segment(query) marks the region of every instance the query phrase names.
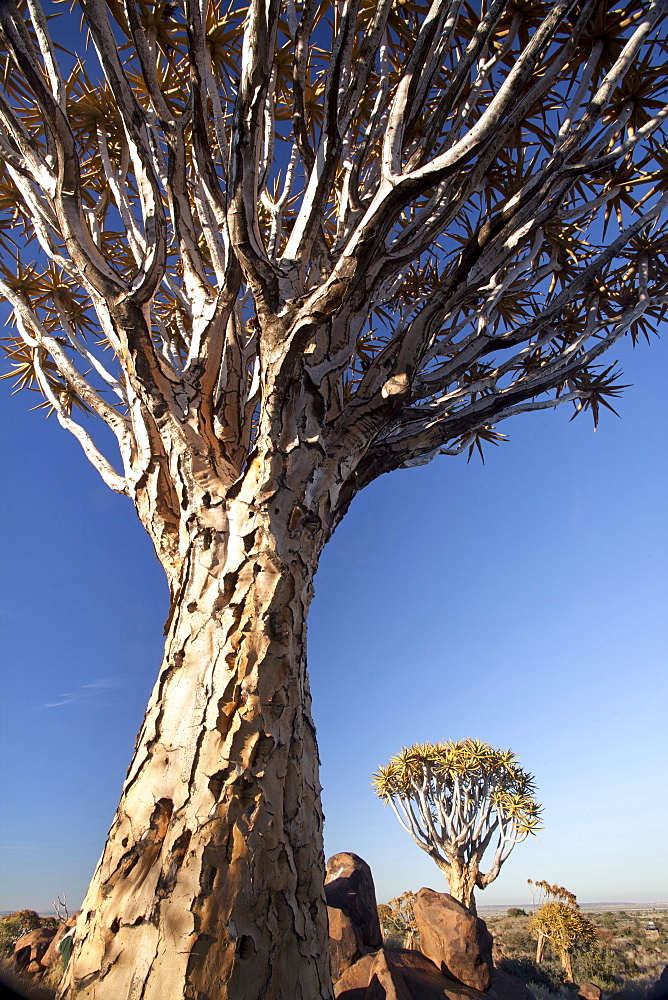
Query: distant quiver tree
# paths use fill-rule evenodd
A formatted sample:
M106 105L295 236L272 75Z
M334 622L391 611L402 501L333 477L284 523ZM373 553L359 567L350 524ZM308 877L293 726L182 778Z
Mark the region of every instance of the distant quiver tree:
M515 846L538 828L541 808L534 798L535 784L532 776L520 767L512 751L496 749L480 741L468 739L462 741L417 745L404 749L373 777L376 794L392 807L400 823L421 849L426 852L444 873L453 897L475 913L474 888L483 889L498 877L501 867ZM492 848L493 855L486 873L481 872L481 863L488 848Z
M536 963L540 964L543 960L548 942L553 946L559 957L566 979L571 982L573 978L572 953L577 949L590 949L595 942L595 927L581 912L575 895L560 885L552 885L543 880L535 882L527 880L541 895L544 901L531 920L530 929L537 939Z
M379 919L384 936L391 934L396 935L402 939L404 947L413 948L418 932L414 914L414 904L417 894L409 890L385 904L379 904L378 909Z
M106 846L83 905L63 991L95 1000L199 998L311 1000L330 997L318 762L306 670L305 624L320 553L358 492L382 474L502 440L494 425L519 413L568 405L597 417L621 389L614 365L600 359L622 336L649 337L666 311L668 186L665 0L377 0L81 0L61 19L34 0L0 0L0 287L11 321L6 346L15 385L38 392L108 485L133 503L167 576L171 596L164 657ZM91 44L77 41L79 14Z

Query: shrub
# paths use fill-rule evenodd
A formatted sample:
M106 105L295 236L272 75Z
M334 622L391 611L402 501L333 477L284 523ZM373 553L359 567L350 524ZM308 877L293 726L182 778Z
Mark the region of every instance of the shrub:
M14 943L24 934L42 926L42 920L36 912L31 910L20 910L0 918L0 955L7 957L12 954Z
M394 951L403 949L407 947L404 935L397 934L393 933L383 937L383 947L388 950Z
M598 986L605 992L613 992L619 988L625 970L623 964L611 949L594 946L586 950L577 952L573 956L573 970L575 982L581 983L586 981L591 982Z
M507 917L518 917L527 915L524 909L516 907L512 907L507 910Z
M563 994L560 992L556 993L542 985L532 981L529 981L526 985L536 1000L562 1000Z
M535 950L535 943L529 932L522 930L510 931L504 934L500 942L500 946L504 953L510 957L520 957L532 954Z
M540 986L554 994L560 995L565 985L562 971L555 965L544 963L540 966L530 959L526 958L504 958L497 964L500 970L516 977L526 985L531 982Z

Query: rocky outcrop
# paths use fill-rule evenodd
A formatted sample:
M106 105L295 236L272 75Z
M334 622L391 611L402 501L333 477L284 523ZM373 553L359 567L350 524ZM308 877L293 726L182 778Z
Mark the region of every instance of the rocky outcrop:
M352 853L342 852L330 858L327 864L325 883L325 893L328 912L332 977L335 982L344 971L366 954L381 947L382 937L377 910L374 884L370 868L361 858Z
M600 988L594 984L586 982L578 986L578 997L582 1000L601 1000L602 992Z
M366 955L348 969L334 985L334 995L337 1000L488 1000L534 1000L533 995L519 980L498 970L494 971L490 992L481 993L443 974L431 961L418 951L409 950L389 951L381 948L378 952Z
M375 955L370 970L370 978L365 993L365 1000L412 1000L406 981L397 962L393 961L389 953L381 948Z
M668 1000L668 965L666 965L663 970L658 981L656 983L648 995L648 1000Z
M363 944L360 932L350 918L340 909L328 906L327 911L329 927L329 942L332 980L335 981L342 975L344 971L359 960L367 951Z
M23 935L15 942L13 952L14 961L18 967L30 973L38 973L43 971L45 967L42 960L56 932L56 928L38 928Z
M369 866L363 859L353 853L343 852L331 857L327 863L325 879L325 895L328 906L342 910L359 930L363 946L368 949L376 949L382 946L382 937L378 915L375 890L372 874Z
M424 888L419 890L414 905L414 914L420 936L421 951L428 958L445 974L478 991L485 991L491 984L493 971L492 956L492 938L484 922L450 895Z
M419 952L410 950L390 951L381 948L378 952L367 955L350 967L334 985L334 997L340 1000L376 1000L374 993L382 1000L395 1000L398 995L402 1000L419 996L421 1000L474 1000L475 992L442 975L432 962ZM378 987L391 981L393 991L384 996ZM397 994L397 982L401 983L402 993Z

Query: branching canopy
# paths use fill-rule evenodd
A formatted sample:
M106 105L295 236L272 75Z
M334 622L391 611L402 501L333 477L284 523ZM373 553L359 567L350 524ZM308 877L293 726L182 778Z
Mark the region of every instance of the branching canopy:
M557 901L578 909L577 899L575 895L564 887L554 884L550 884L544 880L533 881L530 879L527 880L528 885L533 886L532 893L538 893L538 897L541 905L546 902L553 902Z
M386 903L378 905L378 913L382 931L384 935L395 934L411 941L417 933L417 925L415 919L413 906L416 898L416 893L408 891Z
M544 941L550 941L559 955L568 978L572 978L572 968L570 956L575 949L588 949L595 943L595 930L593 925L580 911L575 895L560 886L541 881L534 883L527 881L544 895L546 900L540 907L533 917L530 926L530 931L538 940L537 954L542 957Z
M623 334L648 337L663 317L668 299L668 231L661 219L668 202L665 1L557 0L339 0L255 0L251 3L217 0L83 0L78 4L99 65L64 52L37 0L2 0L0 7L0 294L9 302L13 327L6 344L17 386L37 389L113 489L134 495L148 468L174 445L196 452L203 479L225 490L243 474L255 449L270 441L277 410L298 382L320 399L320 438L329 454L351 455L341 505L382 472L501 440L492 424L521 411L570 403L597 415L619 391L618 373L599 359ZM117 437L123 469L99 447L81 417L82 410L103 419Z
M502 865L514 847L537 829L540 821L540 807L533 795L535 788L533 777L520 767L512 751L496 749L480 741L464 741L417 745L404 749L373 777L376 794L391 805L401 824L419 846L429 854L446 873L458 866L472 869L475 884L482 889L496 878ZM494 844L494 857L486 875L478 870L485 851Z

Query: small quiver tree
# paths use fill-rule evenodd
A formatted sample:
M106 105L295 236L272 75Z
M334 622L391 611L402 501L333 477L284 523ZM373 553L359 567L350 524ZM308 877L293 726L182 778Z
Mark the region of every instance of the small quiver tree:
M394 934L402 938L404 946L411 948L415 946L418 932L413 909L417 893L407 891L385 904L379 904L378 909L379 918L384 936Z
M546 945L550 942L558 954L565 975L568 981L573 981L572 954L575 949L586 949L594 943L595 937L594 927L588 919L580 912L575 895L558 885L551 885L544 881L533 883L528 879L529 885L534 885L544 895L545 901L534 916L530 925L530 930L537 940L536 961L539 965L544 957Z
M0 959L7 958L11 956L15 942L23 935L42 926L42 920L34 910L22 910L7 914L0 918Z
M419 745L405 748L373 777L376 794L391 805L402 826L445 874L453 897L475 912L474 888L482 889L495 880L514 846L538 828L541 807L532 796L535 789L533 777L521 768L512 750L502 751L480 741L468 740ZM487 872L483 873L480 867L484 854L493 845L494 854Z

